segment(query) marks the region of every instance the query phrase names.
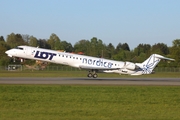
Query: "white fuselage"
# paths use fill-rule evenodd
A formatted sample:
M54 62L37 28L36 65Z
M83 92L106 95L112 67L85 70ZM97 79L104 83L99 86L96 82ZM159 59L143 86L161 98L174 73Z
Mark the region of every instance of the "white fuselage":
M125 62L112 60L101 58L88 56L75 54L71 53L61 52L53 50L38 48L27 46L17 46L19 47L6 51L6 54L8 54L8 56L29 59L44 61L54 63L60 64L67 65L78 68L82 69L95 70L98 72L114 73L125 74L130 74L139 75L143 74L143 72L141 68L143 66L139 66L139 69L134 70L128 69L125 68Z

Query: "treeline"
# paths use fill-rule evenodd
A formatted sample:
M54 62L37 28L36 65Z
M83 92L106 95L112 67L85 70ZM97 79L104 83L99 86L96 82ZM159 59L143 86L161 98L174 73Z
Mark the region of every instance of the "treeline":
M161 62L158 66L165 67L180 67L180 39L173 40L172 42L172 46L167 46L166 44L162 43L155 43L155 44L151 46L150 44L140 44L132 50L129 47L128 43L124 43L118 42L120 43L116 46L112 45L112 43L107 44L103 43L103 41L102 40L95 37L89 40L82 39L75 43L74 46L70 43L64 40L61 40L56 34L52 33L49 38L50 39L38 39L34 36L26 35L12 33L8 35L7 34L6 41L3 36L0 36L0 65L7 65L12 63L10 62L13 62L5 53L6 50L13 48L19 45L25 45L49 49L58 50L63 50L67 52L73 52L75 53L82 52L86 55L98 57L100 57L122 61L141 62L142 62L146 59L152 54L156 53L164 56L173 58L177 61L173 62Z

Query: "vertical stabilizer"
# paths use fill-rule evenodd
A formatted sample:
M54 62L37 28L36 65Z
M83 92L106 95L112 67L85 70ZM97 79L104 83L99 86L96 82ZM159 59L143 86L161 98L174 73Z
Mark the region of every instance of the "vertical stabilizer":
M161 56L161 55L156 54L152 54L150 57L141 64L141 68L143 69L143 74L151 74L153 70L160 61L161 59L170 60L174 61L174 59L169 58Z

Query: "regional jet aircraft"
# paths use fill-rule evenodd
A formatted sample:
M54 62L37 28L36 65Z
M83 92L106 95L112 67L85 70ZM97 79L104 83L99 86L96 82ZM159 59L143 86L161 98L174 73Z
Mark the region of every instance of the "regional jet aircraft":
M148 59L141 63L124 62L120 61L111 60L103 58L94 57L83 55L73 54L71 53L61 52L53 50L39 48L27 46L18 46L18 47L11 49L5 52L9 57L16 57L24 59L28 59L39 60L47 62L55 63L60 64L67 65L81 69L85 69L89 71L90 72L86 75L89 77L97 78L98 77L97 73L99 72L110 73L114 73L125 74L134 75L151 74L156 65L160 62L161 59L170 60L174 61L174 59L169 58L156 54L152 54Z

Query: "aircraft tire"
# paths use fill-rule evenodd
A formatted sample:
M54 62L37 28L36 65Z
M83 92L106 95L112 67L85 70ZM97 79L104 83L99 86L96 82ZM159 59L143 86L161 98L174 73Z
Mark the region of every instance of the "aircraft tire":
M92 73L88 73L87 77L91 78L92 77Z
M99 76L97 74L93 74L93 78L97 78Z

